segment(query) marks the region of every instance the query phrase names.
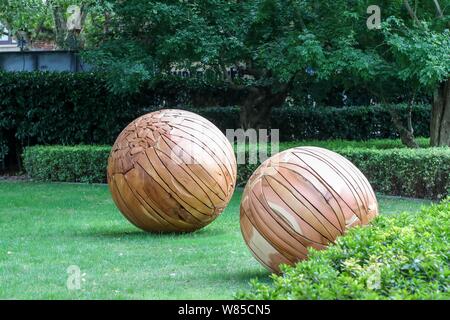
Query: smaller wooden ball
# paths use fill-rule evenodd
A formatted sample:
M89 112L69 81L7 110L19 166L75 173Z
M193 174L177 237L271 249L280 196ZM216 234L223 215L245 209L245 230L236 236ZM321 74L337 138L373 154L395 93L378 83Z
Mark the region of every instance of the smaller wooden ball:
M114 202L125 217L132 223L143 230L157 232L180 232L193 231L205 226L214 220L226 207L234 191L236 180L236 159L231 144L220 130L208 120L194 113L181 110L166 109L143 115L132 122L120 133L112 149L108 162L108 183Z
M364 175L347 159L336 153L322 148L312 147L297 147L277 154L265 161L252 175L245 188L240 207L240 224L243 237L251 252L259 262L272 272L280 273L279 264L293 265L297 262L307 258L309 248L324 249L338 237L344 234L348 228L359 225L367 225L378 213L378 206L376 197L370 184Z

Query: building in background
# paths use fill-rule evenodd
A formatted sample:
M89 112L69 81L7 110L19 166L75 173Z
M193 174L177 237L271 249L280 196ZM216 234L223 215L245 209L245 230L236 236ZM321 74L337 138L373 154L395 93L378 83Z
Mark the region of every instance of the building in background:
M26 50L21 51L19 44L20 41L16 41L4 26L0 22L0 71L10 71L14 72L21 71L64 71L77 72L90 70L90 67L82 62L75 51L58 50L54 41L50 39L41 39L31 42Z
M20 51L20 50L17 45L17 43L9 33L9 32L0 22L0 52L2 52L9 51L7 52L16 51Z

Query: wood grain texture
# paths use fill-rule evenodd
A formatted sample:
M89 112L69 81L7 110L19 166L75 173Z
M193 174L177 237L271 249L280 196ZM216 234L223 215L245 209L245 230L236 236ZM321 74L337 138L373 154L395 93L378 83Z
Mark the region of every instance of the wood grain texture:
M113 147L108 161L107 178L112 197L118 208L129 221L143 230L155 232L180 232L193 231L203 227L211 222L224 210L232 195L235 187L237 170L236 161L232 146L220 130L203 117L184 110L165 109L144 115L130 123L119 135Z
M376 197L371 186L363 174L348 160L334 152L319 147L297 147L277 154L264 162L251 176L245 188L240 207L240 219L242 235L253 255L270 271L278 273L280 263L292 265L299 261L307 258L307 251L310 246L321 251L339 236L344 234L348 228L358 225L367 225L378 213L378 206Z

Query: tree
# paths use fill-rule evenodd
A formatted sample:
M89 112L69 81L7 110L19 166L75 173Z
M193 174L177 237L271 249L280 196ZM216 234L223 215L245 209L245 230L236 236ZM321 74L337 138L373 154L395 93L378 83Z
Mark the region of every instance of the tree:
M450 146L450 23L450 1L442 1L446 6L441 6L438 0L423 2L414 11L407 0L403 1L411 20L403 22L392 17L387 24L384 32L395 59L398 74L402 79L415 83L417 87L433 92L432 117L430 125L431 146Z
M26 41L25 49L27 49L35 38L44 37L48 34L51 22L48 15L48 7L46 3L41 0L0 0L0 21L6 28L10 34L19 39L21 38Z
M47 0L47 3L51 10L53 21L55 40L59 48L77 50L83 46L80 37L81 32L84 27L90 3L90 1L80 1L74 4L73 1L69 2L60 0Z
M315 76L307 70L318 69L324 54L320 43L313 34L306 29L296 1L218 1L214 0L202 1L154 1L133 0L114 3L114 16L110 38L101 45L99 49L88 54L93 62L113 75L111 86L113 90L135 89L142 81L151 81L162 75L169 75L172 68L185 69L195 73L198 69L213 76L205 76L206 81L225 81L232 90L244 92L247 97L241 107L241 124L243 128L256 128L267 127L271 108L281 105L294 86ZM233 77L227 70L231 67L237 71L237 76Z
M86 54L99 68L109 72L112 90L134 90L144 82L151 82L162 76L168 77L174 68L195 72L201 70L205 72L205 81L225 81L231 89L242 93L246 97L241 106L241 124L243 128L268 128L271 108L282 105L289 93L311 83L321 81L335 82L347 88L363 86L381 101L388 102L400 95L406 95L412 104L418 93L433 89L437 92L435 96L434 122L448 129L441 110L449 110L445 105L448 73L448 6L440 5L438 1L415 1L412 7L408 1L392 0L377 1L321 0L274 0L224 1L216 0L194 1L156 1L131 0L110 2L114 13L109 22L109 33L99 44L98 48ZM374 2L381 8L383 23L379 29L368 30L366 22L368 17L367 8ZM415 146L410 116L406 126L400 121L398 115L392 114L403 142L411 147ZM237 70L237 76L230 75L229 68ZM438 144L447 144L440 139L433 139ZM447 131L439 129L441 138Z
M26 41L26 45L25 49L29 49L36 40L54 40L59 49L67 49L76 50L83 47L83 40L82 33L87 28L94 29L97 27L95 23L101 18L101 14L107 11L107 7L103 5L105 1L93 0L0 0L0 21L13 36L19 39L22 38ZM86 23L89 11L90 13L89 23Z

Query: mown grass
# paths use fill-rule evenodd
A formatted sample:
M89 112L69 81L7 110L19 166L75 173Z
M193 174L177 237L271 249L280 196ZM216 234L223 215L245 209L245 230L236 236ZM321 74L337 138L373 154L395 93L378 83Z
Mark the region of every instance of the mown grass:
M249 289L249 280L256 277L265 281L269 275L251 255L241 237L239 225L239 204L242 190L237 190L229 206L221 216L206 228L190 234L155 235L140 231L126 221L115 207L105 185L66 184L52 184L21 182L0 182L0 299L232 299L235 292ZM396 213L403 211L418 211L420 207L430 203L426 201L394 198L379 196L380 209L383 214ZM83 279L80 290L69 290L66 284L68 277L67 268L72 265L80 266Z

